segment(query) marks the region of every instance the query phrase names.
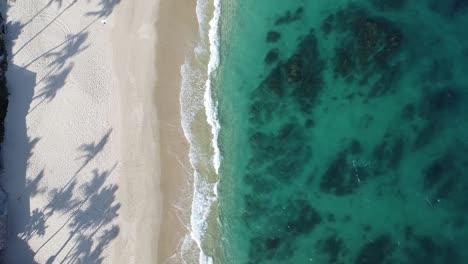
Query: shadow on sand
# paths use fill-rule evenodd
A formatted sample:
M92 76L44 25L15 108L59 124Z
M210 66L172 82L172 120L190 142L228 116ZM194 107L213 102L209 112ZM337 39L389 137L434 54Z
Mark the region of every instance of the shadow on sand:
M2 149L4 160L4 169L1 174L1 181L9 196L8 208L9 220L8 247L2 259L7 263L35 263L35 256L40 253L44 254L43 249L52 245L55 250L47 259L46 264L59 263L101 263L103 259L103 252L110 242L119 235L119 227L114 224L120 208L115 196L119 186L105 182L116 168L117 164L110 168L94 168L89 181L77 181L76 176L103 150L109 139L112 129L94 142L82 144L77 151L82 161L82 165L67 184L59 188L47 189L44 181L47 177L47 162L37 175L28 175L28 169L35 147L41 143L41 136L32 138L28 134L27 117L38 105L51 102L64 87L68 78L74 67L70 59L89 47L87 43L89 27L97 21L110 15L121 0L88 0L99 8L85 14L96 18L79 32L68 36L63 42L48 50L44 50L41 55L22 67L13 63L13 47L22 29L34 20L52 4L58 4L62 10L54 19L16 50L16 54L26 48L57 19L75 5L77 1L51 0L24 23L13 21L7 23L7 45L10 56L9 69L7 75L9 81L10 103L6 120L6 129L5 142ZM35 72L28 70L30 65L42 58L53 58L48 66L52 69L38 81ZM37 196L47 197L49 202L43 208L31 208L30 199ZM60 227L50 223L51 217L59 217L63 220ZM31 249L28 243L32 240L43 242L38 248ZM35 92L36 85L46 83L39 91ZM2 13L6 13L8 6L3 6Z

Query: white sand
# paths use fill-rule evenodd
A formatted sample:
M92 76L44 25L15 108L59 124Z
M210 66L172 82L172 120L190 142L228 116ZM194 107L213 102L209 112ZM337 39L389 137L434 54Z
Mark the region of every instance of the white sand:
M156 111L152 100L154 84L154 40L153 26L156 1L120 0L9 0L7 38L12 41L8 79L11 96L6 123L6 130L3 183L9 194L9 248L6 255L7 263L150 263L156 259L160 209L158 140Z

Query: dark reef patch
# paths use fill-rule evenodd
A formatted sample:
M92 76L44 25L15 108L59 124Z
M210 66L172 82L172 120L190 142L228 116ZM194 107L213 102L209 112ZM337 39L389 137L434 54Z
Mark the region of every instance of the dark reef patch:
M424 189L432 189L448 176L454 169L454 165L452 159L449 155L444 155L444 156L432 162L424 171Z
M323 21L321 27L322 32L326 35L330 34L330 33L333 29L334 16L333 14L329 14Z
M324 62L320 58L317 46L317 39L313 30L302 39L302 40L296 52L284 63L279 63L275 66L267 77L256 90L254 96L258 99L253 102L250 110L252 122L257 123L264 121L271 120L271 116L277 108L278 104L282 102L287 98L293 99L293 102L298 104L300 109L305 113L310 113L319 93L323 87L323 81L322 72L324 68ZM269 62L277 58L276 52L273 52L268 61Z
M354 263L357 264L388 264L392 263L391 261L392 255L395 249L392 239L390 235L385 234L377 237L368 243L363 246L360 250L356 259Z
M424 96L420 111L421 116L423 116L427 119L429 119L436 115L440 116L440 114L453 112L458 106L462 99L458 89L450 86L446 86L426 93Z
M227 55L220 62L220 83L219 111L223 127L220 138L227 177L221 177L220 186L226 206L223 217L234 223L226 228L226 234L236 239L232 245L239 253L233 261L242 264L306 263L363 264L421 264L464 263L458 255L464 253L468 224L468 181L464 175L468 165L465 117L468 79L463 74L467 68L461 54L467 50L461 29L454 24L468 20L468 16L447 20L427 9L428 0L418 4L407 0L330 1L301 1L283 2L268 9L263 2L249 1L242 4L250 14L266 15L261 20L245 18L233 27L233 39L226 44ZM465 12L463 1L449 0L438 4L446 9L438 12ZM257 29L260 35L252 38Z
M291 257L294 251L293 248L294 245L290 243L289 239L286 237L273 236L271 237L256 237L250 240L249 263L261 263L262 261L275 259L278 260L285 260L290 257Z
M345 77L349 76L352 71L353 71L355 67L354 62L352 51L350 50L345 46L336 49L335 54L334 62L335 68L334 73L335 71L335 79L337 75L338 76Z
M467 14L466 13L468 9L468 1L466 0L450 0L442 1L434 0L430 0L428 1L429 9L431 10L435 13L440 15L448 19L452 19L461 15Z
M277 49L273 49L269 51L265 57L265 61L264 59L265 64L269 65L277 61L279 57L279 50Z
M278 18L275 22L275 25L279 25L288 24L296 21L300 19L302 16L304 12L304 10L301 6L294 11L295 12L288 11L283 15Z
M403 108L401 114L402 119L406 121L413 121L415 117L416 112L416 108L414 104L408 103L410 104L406 104Z
M346 255L346 247L344 243L343 239L339 238L336 234L333 234L324 239L318 241L317 247L318 251L325 255L327 260L326 264L327 263L342 263L340 262Z
M276 42L281 39L281 34L279 32L275 31L270 31L267 33L266 40L268 43L272 43Z
M325 172L321 178L320 185L320 189L322 192L329 193L339 196L342 196L352 194L360 185L362 181L366 180L369 176L367 171L364 167L357 166L352 162L350 161L349 154L349 150L344 150L340 152L330 164ZM351 150L353 147L351 144Z
M340 77L344 79L349 83L355 82L360 86L369 89L368 91L362 91L370 97L374 97L383 96L388 94L394 92L402 75L401 66L396 58L402 49L403 43L403 35L396 23L384 17L378 16L374 16L365 9L354 6L351 6L346 9L341 10L334 14L330 15L322 21L322 26L328 34L335 32L338 40L333 59L333 67L336 78Z
M443 238L437 238L429 236L423 235L421 236L417 236L411 241L411 245L405 248L406 261L405 264L444 264L448 263L455 264L462 263L460 261L460 257L456 250L455 245L451 242Z
M468 187L468 182L464 176L466 157L457 151L446 151L446 153L429 163L423 171L423 190L429 194L429 198L434 201L444 201L453 208L457 210L467 210L468 198L466 195L466 190Z
M362 146L360 142L358 141L359 140L353 139L350 144L349 149L351 154L356 155L362 153Z
M284 260L292 256L295 250L294 245L299 237L308 235L314 228L322 222L322 218L316 209L312 207L308 201L301 199L292 199L277 205L265 211L257 212L259 218L261 214L269 228L264 228L265 233L251 239L249 254L250 263L259 263L265 260L270 260L274 258L277 260ZM287 208L289 213L285 215L280 213ZM258 218L254 220L260 220Z
M393 10L400 10L405 7L406 3L406 0L371 0L373 6L380 10L384 11Z
M437 122L430 120L425 123L423 127L416 131L416 136L414 140L413 147L413 149L417 150L422 148L426 146L430 143L435 139L439 132L440 127L437 123Z

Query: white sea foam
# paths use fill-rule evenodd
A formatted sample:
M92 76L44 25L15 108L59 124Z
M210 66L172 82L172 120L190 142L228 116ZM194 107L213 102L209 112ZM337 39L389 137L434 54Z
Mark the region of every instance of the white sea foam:
M213 95L212 79L214 79L216 71L219 65L220 56L219 53L219 22L221 9L220 4L220 0L215 0L215 8L214 15L210 23L209 37L210 47L210 59L208 65L208 78L205 87L205 94L204 98L206 115L207 115L207 121L210 125L212 129L212 146L214 151L213 160L213 165L217 175L219 173L219 169L221 161L221 157L220 150L218 144L218 138L220 127L218 116L218 106L216 101L214 100Z
M191 247L192 241L196 244L199 252L198 259L200 264L212 264L214 260L203 252L203 240L208 228L208 220L211 208L217 201L217 183L210 183L205 176L200 174L197 170L197 166L201 161L198 153L198 149L191 128L196 113L200 111L204 106L207 119L207 123L211 126L213 154L212 161L213 170L218 174L221 161L221 157L218 142L218 135L220 128L217 109L218 106L212 92L212 81L219 65L219 23L221 12L221 0L213 0L214 7L214 11L210 21L207 23L209 18L207 14L209 0L197 0L197 15L199 23L200 33L200 44L194 49L195 57L209 56L209 61L207 67L207 72L201 73L193 68L193 61L186 59L185 63L181 68L182 79L181 100L182 125L185 136L190 144L190 152L189 154L190 162L194 170L193 177L193 196L190 223L191 233L184 239L182 250L193 252ZM202 83L201 78L207 80ZM203 105L199 102L204 101ZM202 86L203 90L198 86Z

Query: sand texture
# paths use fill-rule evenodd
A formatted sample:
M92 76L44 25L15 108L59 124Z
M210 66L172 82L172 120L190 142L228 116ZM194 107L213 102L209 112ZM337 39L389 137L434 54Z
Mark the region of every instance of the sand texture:
M3 185L9 193L9 247L4 258L9 263L153 263L156 258L160 211L158 122L153 97L155 79L154 28L157 1L78 0L21 0L8 2L7 13L8 17L7 34L10 58L8 77L10 93L10 106L6 122L6 140L3 147L4 161Z

